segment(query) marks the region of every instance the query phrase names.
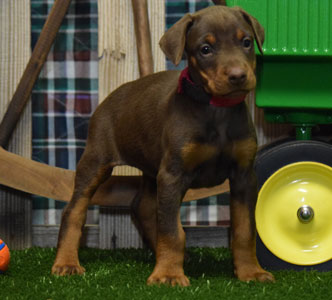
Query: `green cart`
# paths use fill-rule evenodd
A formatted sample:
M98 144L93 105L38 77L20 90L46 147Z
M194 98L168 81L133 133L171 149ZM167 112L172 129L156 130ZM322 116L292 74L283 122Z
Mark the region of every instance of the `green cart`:
M257 243L257 256L262 265L270 269L305 269L332 270L332 146L329 140L317 140L312 137L312 130L318 126L332 124L332 0L227 0L228 6L240 6L258 19L265 29L266 35L264 46L264 56L258 56L258 84L256 92L256 105L264 110L265 120L274 123L289 123L295 127L294 138L276 142L265 147L258 152L256 162L256 170L260 189L256 210L256 221L258 234Z

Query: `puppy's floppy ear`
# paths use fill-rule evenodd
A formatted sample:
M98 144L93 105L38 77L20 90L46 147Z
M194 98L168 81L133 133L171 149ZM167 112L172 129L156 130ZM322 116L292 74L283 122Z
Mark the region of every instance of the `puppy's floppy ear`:
M260 23L259 24L258 20L239 7L235 7L233 8L241 12L243 16L246 21L251 27L254 33L255 39L259 50L262 55L263 55L263 51L262 46L264 42L265 38L265 34L264 29Z
M160 40L159 44L162 50L169 59L177 66L181 60L184 50L185 46L187 29L193 20L192 16L189 14L187 14L178 21L164 34Z

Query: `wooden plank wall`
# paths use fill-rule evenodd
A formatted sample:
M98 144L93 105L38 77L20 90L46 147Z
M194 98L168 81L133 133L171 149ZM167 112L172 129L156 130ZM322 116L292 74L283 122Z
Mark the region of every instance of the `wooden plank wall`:
M0 2L0 105L0 119L1 119L14 92L30 56L30 0L9 0ZM1 239L5 240L11 249L20 249L31 246L31 241L32 237L31 230L31 201L28 195L0 186L0 235ZM9 151L16 153L29 158L31 157L31 107L29 103L10 142Z

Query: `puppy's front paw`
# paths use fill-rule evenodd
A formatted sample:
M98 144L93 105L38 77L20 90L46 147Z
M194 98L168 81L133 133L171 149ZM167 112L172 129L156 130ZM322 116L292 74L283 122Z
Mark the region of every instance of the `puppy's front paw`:
M275 282L275 278L274 277L271 273L264 270L260 268L259 269L253 268L252 270L248 270L248 269L244 271L236 272L236 276L237 276L239 280L247 282L251 281L268 282Z
M82 267L78 264L62 264L64 265L58 264L54 264L52 268L52 274L60 276L71 275L81 275L85 272L85 268Z
M183 274L175 275L177 274L171 274L173 275L167 274L153 274L148 278L147 283L149 285L158 285L163 284L173 286L179 286L186 287L190 285L189 279Z
M270 272L265 271L263 272L257 273L255 277L256 277L256 281L257 280L260 282L275 282L275 278L274 277Z

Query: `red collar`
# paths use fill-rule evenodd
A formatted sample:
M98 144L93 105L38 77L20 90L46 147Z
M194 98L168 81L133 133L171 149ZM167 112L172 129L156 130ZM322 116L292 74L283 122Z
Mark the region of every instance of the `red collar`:
M237 98L217 97L206 93L202 87L195 84L191 79L188 70L187 66L181 73L179 79L178 87L177 92L180 94L185 94L189 96L194 100L202 104L208 104L212 105L216 107L231 107L241 103L244 101L246 96L244 96Z

